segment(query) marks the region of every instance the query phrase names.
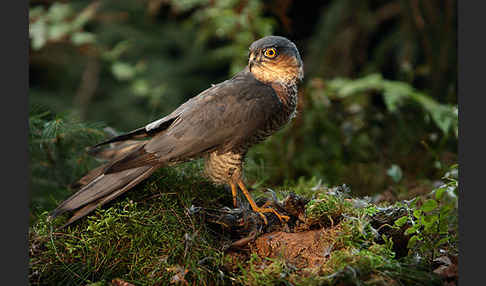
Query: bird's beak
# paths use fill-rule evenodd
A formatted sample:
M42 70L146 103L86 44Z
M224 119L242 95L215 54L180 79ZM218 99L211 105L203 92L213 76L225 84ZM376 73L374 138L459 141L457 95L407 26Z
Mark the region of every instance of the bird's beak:
M254 53L252 52L250 52L249 59L249 68L251 72L252 67L255 63L256 61L256 57Z

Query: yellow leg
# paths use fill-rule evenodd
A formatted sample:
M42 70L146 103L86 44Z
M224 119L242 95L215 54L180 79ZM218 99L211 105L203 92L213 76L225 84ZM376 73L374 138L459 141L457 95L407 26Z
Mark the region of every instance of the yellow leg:
M261 208L257 206L250 194L241 180L239 182L238 180L238 185L249 202L251 206L254 211L260 214L263 219L265 224L268 224L267 220L264 214L262 213L268 212L272 212L278 217L280 221L284 221L282 220L288 221L290 217L283 215L279 214L275 209L271 208L267 208L263 207Z
M237 205L237 188L235 184L231 182L230 185L232 193L233 200L233 204L236 209Z
M268 200L260 207L262 208L266 208L268 206L272 204L272 201Z

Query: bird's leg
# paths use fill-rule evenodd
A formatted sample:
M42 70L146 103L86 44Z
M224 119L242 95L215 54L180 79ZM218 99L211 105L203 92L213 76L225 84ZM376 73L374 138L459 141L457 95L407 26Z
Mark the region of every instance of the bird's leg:
M237 207L237 186L232 182L231 181L230 185L232 193L233 200L233 204L236 209Z
M279 214L275 209L267 207L268 208L262 207L262 208L257 206L257 205L246 188L244 184L241 180L238 180L238 185L249 202L251 206L254 211L260 214L263 219L265 224L268 224L267 220L264 214L263 213L267 212L271 212L275 214L278 217L280 221L288 221L290 217L283 215Z

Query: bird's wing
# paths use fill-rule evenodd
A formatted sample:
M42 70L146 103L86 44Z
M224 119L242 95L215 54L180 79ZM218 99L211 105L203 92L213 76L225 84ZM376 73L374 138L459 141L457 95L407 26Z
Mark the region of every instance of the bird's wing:
M160 164L165 162L180 161L200 155L204 152L216 150L225 151L241 144L266 124L270 117L276 113L281 106L277 96L271 87L256 80L248 71L205 91L198 96L187 102L175 111L176 115L174 120L169 127L158 133L138 150L112 164L106 171L107 173L120 171L146 165Z
M181 105L171 113L164 117L150 123L144 126L128 132L123 134L118 135L110 139L97 144L92 147L92 152L98 152L97 148L103 145L116 142L138 139L146 138L151 137L169 128L172 123L182 114L187 113L188 109L192 108L199 103L204 95L212 93L216 90L220 88L220 85L214 85L207 89L198 95L190 99Z
M97 207L106 203L130 189L154 172L158 167L173 161L180 161L200 155L204 152L215 150L223 151L243 143L249 137L265 124L268 119L280 108L280 103L272 88L257 81L251 74L243 72L232 79L212 87L186 102L169 115L144 127L109 140L113 142L136 138L153 136L151 140L142 141L134 149L87 174L80 182L81 189L63 202L51 213L52 217L68 211L76 211L67 224L72 222L86 215Z

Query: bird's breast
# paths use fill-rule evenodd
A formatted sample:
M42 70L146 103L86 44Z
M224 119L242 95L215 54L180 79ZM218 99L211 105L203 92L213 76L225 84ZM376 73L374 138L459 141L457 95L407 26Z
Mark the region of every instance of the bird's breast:
M235 182L242 177L242 166L244 158L246 151L242 150L234 150L223 153L220 153L216 151L210 153L206 156L205 167L205 173L214 183L219 184L224 184L232 181Z
M283 116L288 115L286 116L291 116L291 114L295 112L297 104L298 94L297 84L287 84L289 85L278 83L274 83L270 85L275 92L279 100L282 105L282 110L284 114Z
M272 85L272 87L276 93L279 100L280 108L270 116L266 122L254 135L251 139L247 141L247 148L249 148L253 145L259 143L263 141L274 133L279 130L284 126L294 117L296 113L297 99L297 86Z
M274 129L273 133L278 130L286 124L295 116L298 98L298 90L296 84L283 85L285 84L272 84L272 88L273 88L280 102L281 106L279 110L271 119L269 124L271 125L270 129Z

